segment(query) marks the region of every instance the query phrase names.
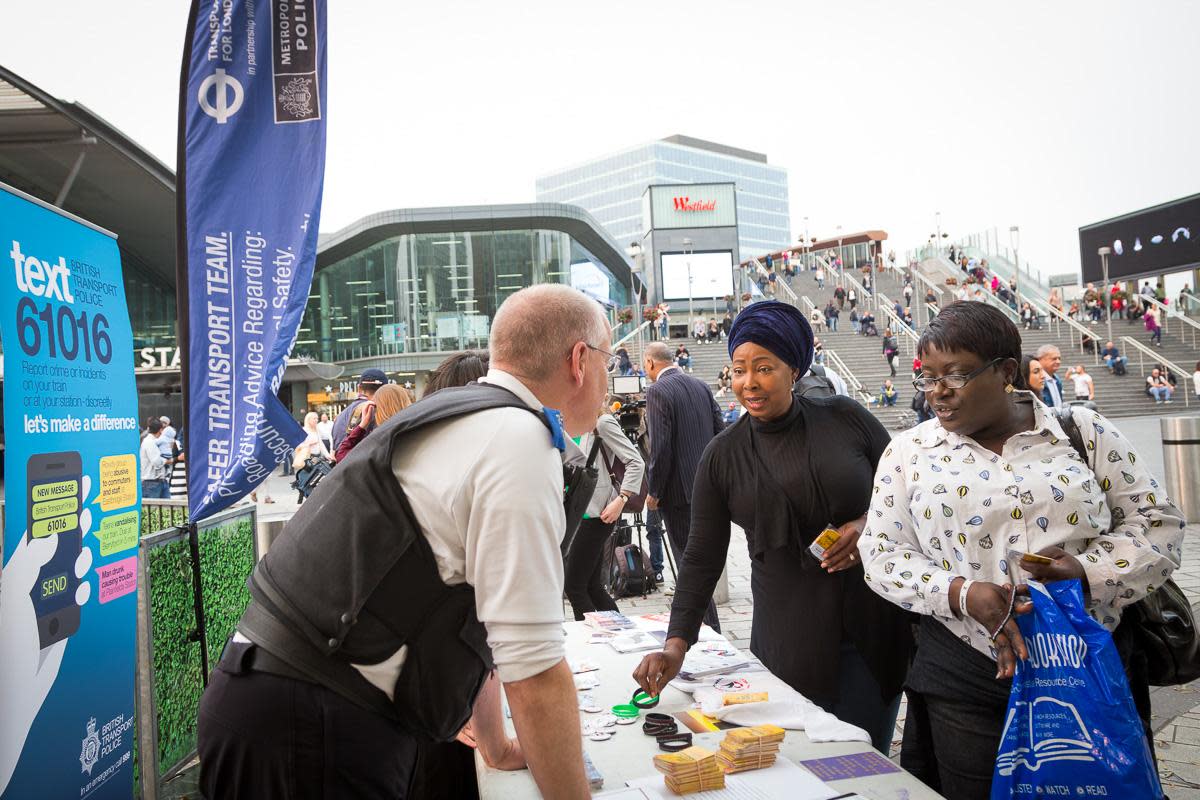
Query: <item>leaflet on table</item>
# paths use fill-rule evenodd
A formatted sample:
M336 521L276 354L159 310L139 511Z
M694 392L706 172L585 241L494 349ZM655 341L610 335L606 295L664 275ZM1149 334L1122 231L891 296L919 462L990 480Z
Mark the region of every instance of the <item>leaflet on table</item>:
M614 637L608 642L617 653L626 654L660 649L662 645L660 641L652 635L644 631L635 631Z
M584 622L588 627L598 631L607 632L615 632L635 629L636 625L631 619L618 611L603 611L599 612L585 612L584 617Z
M750 665L750 659L739 650L727 642L716 642L698 643L688 651L679 674L686 680L694 680L705 677L722 674L744 669Z

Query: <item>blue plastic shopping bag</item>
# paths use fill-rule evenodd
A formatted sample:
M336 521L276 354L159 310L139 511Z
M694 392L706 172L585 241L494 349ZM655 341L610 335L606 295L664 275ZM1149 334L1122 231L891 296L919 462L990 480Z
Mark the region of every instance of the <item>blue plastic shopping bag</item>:
M1030 656L1019 663L1013 681L1001 744L996 759L991 795L992 800L1007 800L1012 797L1131 798L1162 798L1162 791L1112 636L1084 611L1080 582L1075 580L1048 584L1029 583L1034 610L1017 619Z

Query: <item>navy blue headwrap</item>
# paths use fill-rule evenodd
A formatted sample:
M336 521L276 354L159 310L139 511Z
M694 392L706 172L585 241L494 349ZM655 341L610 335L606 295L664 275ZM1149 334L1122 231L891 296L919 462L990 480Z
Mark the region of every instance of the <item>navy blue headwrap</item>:
M728 349L731 359L735 348L746 342L752 342L767 349L790 366L799 370L801 377L808 372L813 358L814 334L803 313L792 305L778 301L759 301L748 306L736 317L728 334Z

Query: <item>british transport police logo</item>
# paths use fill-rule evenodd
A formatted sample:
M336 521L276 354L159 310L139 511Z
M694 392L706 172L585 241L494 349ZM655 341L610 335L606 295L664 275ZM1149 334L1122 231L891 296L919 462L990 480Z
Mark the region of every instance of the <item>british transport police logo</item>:
M99 756L101 742L96 727L96 720L93 716L87 723L87 733L82 741L80 758L81 770L90 776Z

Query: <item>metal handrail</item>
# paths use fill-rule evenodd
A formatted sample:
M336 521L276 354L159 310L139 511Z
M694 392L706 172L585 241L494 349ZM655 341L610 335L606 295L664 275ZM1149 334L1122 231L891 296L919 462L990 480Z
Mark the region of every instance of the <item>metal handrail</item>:
M1127 347L1131 347L1139 353L1139 365L1142 373L1147 374L1144 365L1145 356L1150 356L1153 363L1165 365L1176 375L1176 379L1183 382L1184 407L1189 407L1192 392L1187 390L1187 373L1178 365L1162 357L1161 353L1155 351L1130 336L1121 336L1121 340Z
M840 377L846 382L848 387L859 403L869 408L872 404L874 396L867 392L862 383L853 373L841 358L833 350L824 350L826 360L832 364Z
M1172 309L1155 298L1142 296L1142 300L1148 300L1161 310L1160 316L1162 320L1164 333L1169 333L1166 320L1171 319L1179 320L1192 329L1192 347L1197 345L1196 333L1200 330L1200 323L1190 318L1179 308ZM1186 330L1180 330L1181 340L1186 343Z
M810 318L814 310L816 310L816 306L807 295L800 296L800 298L806 318Z
M1019 312L1013 309L1006 303L998 297L992 294L989 289L984 289L983 294L986 302L1001 310L1007 316L1019 327L1022 323Z
M1080 349L1081 354L1085 353L1082 336L1086 335L1096 343L1093 331L1071 319L1064 313L1046 303L1026 299L1034 309L1044 311L1060 323L1059 335L1061 335L1061 323L1065 323L1070 328L1081 334L1077 345ZM1098 366L1100 362L1099 357L1100 346L1096 345L1093 349L1094 363Z
M652 323L649 319L645 321L623 337L615 342L611 346L613 352L624 343L636 335Z
M1154 297L1140 294L1136 297L1143 303L1148 303L1159 311L1159 319L1164 333L1169 333L1169 327L1170 309L1163 303L1159 301Z
M850 387L857 391L863 390L863 384L857 378L840 357L832 350L823 350L824 358L834 366L839 376L843 378Z
M1180 298L1186 301L1190 305L1200 308L1200 298L1193 294L1186 292L1180 292ZM1183 313L1187 313L1185 310Z
M903 338L909 340L910 350L910 354L914 354L919 337L911 327L892 310L893 302L880 292L877 296L880 303L880 310L894 323L889 326L895 333L900 333L905 334Z

